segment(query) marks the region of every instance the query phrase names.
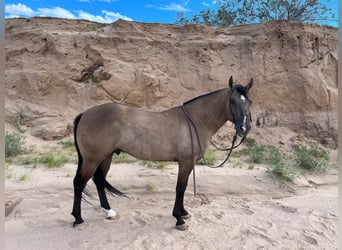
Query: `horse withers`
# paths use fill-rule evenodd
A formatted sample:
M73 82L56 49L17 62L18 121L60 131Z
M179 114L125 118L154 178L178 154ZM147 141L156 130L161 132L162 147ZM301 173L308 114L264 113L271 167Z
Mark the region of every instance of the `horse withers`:
M234 123L237 134L243 138L247 135L251 127L250 107L252 102L247 95L253 84L253 79L245 86L232 83L234 78L230 77L228 87L205 94L188 101L181 105L162 112L154 112L115 103L109 103L96 106L87 110L76 117L74 123L74 136L75 144L78 155L78 165L75 177L73 181L74 189L74 200L72 214L75 218L74 226L83 222L81 215L81 205L82 193L89 179L92 178L97 188L101 206L107 211L107 219L114 218L117 213L111 209L107 199L105 189L113 194L121 196L126 196L106 181L106 176L111 164L113 154L119 154L123 152L142 160L159 161L173 161L178 162L179 166L176 189L176 197L172 215L177 219L176 228L184 231L187 227L184 220L191 217L184 207L184 195L187 185L189 176L194 167L195 162L203 156L209 144L210 139L228 120Z

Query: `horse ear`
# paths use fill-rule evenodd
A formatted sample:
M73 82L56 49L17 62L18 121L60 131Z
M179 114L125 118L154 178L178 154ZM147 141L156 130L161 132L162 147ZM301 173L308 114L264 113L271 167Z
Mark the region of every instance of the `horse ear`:
M229 80L229 87L232 88L233 86L233 77L231 76Z
M253 85L253 78L251 78L251 79L247 85L246 86L247 91L251 90L250 89Z

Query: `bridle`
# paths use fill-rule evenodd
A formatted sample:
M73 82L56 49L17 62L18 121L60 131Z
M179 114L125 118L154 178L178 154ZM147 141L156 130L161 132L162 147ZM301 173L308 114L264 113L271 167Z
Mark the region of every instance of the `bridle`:
M240 146L244 141L246 137L247 136L242 137L239 144L237 145L235 145L237 138L237 130L235 127L235 133L233 139L232 144L230 148L221 148L215 145L211 138L210 142L214 147L216 149L220 151L229 151L226 157L223 161L223 162L216 166L209 166L207 167L213 168L217 168L221 167L227 162L231 155L233 150L234 149ZM234 114L234 112L232 112L231 97L232 93L236 88L237 87L233 87L230 92L229 95L229 105L231 116L232 114L233 122L236 128L236 120ZM249 114L250 122L252 122L251 115L250 111Z
M195 131L196 137L199 147L200 151L203 156L204 162L206 162L202 148L199 138L199 135L197 127L193 120L191 116L188 112L185 107L185 103L183 103L181 107L188 125L190 135L191 143L192 156L194 156L194 144L192 131L191 126L192 125ZM235 129L235 134L233 138L232 144L230 148L219 148L218 146L214 144L212 140L210 140L211 144L218 150L223 151L229 151L226 157L223 162L216 166L209 166L207 167L214 168L218 168L223 166L227 161L230 157L233 150L234 149L240 146L244 141L246 137L246 136L242 137L240 143L237 145L235 145L237 138L237 129ZM233 87L229 92L229 104L230 112L232 116L234 125L236 120L232 111L231 98L232 92L237 88ZM195 171L195 165L193 169L194 192L194 196L196 196L196 192ZM251 114L249 114L250 118L250 122L251 120Z

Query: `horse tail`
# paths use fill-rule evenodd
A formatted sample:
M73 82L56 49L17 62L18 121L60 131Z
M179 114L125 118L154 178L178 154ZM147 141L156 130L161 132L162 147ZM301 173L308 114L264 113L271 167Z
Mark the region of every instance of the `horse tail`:
M105 176L101 167L102 166L98 167L95 173L93 178L96 179L97 184L103 185L109 192L111 194L114 196L116 195L118 196L122 196L128 198L128 196L124 193L112 186L105 178Z
M78 144L77 139L77 128L82 115L84 114L82 113L81 113L75 118L74 123L74 142L78 156L78 166L76 174L78 174L82 165L83 161L82 155L81 155Z

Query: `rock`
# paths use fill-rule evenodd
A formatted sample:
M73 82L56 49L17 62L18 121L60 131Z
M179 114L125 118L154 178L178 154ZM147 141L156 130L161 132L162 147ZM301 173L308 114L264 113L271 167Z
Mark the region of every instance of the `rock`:
M65 122L65 120L59 119L61 120L56 120L56 118L43 118L45 117L34 120L32 123L30 133L33 136L39 137L45 140L56 140L61 139L69 135L72 131L72 125Z

